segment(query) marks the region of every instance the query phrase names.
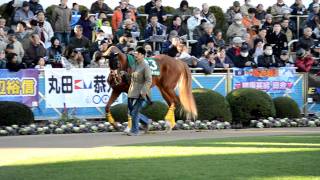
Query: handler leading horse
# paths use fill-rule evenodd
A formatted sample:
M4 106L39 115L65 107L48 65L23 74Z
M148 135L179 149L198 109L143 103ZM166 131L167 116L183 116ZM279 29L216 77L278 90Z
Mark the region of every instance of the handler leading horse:
M157 86L168 105L169 109L165 117L166 124L168 129L166 130L171 130L175 125L175 119L174 112L177 104L180 103L182 106L185 114L188 119L195 119L197 115L197 110L192 92L192 88L191 83L192 83L191 74L189 69L187 65L183 62L175 59L166 55L156 55L154 59L153 65L158 65L160 70L160 75L152 77L152 86ZM127 93L130 85L129 78L124 78L120 72L127 72L129 75L134 65L133 63L129 61L130 55L123 54L116 46L111 46L105 54L106 54L109 61L111 72L108 78L108 82L113 90L110 98L107 104L105 109L106 113L106 118L111 124L116 125L116 123L110 112L110 108L112 104L118 97L123 91ZM179 88L179 99L175 92L175 88L178 86ZM128 116L128 125L131 129L131 120Z

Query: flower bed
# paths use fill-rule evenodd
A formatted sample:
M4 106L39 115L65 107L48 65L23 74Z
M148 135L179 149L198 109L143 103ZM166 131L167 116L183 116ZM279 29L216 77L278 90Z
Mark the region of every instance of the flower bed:
M32 135L55 134L87 133L114 132L122 132L127 126L127 122L120 123L116 130L109 122L78 120L73 123L68 122L56 121L48 121L45 123L32 124L27 126L26 125L20 126L16 125L0 127L0 136ZM320 127L320 117L298 118L291 119L287 118L274 118L270 117L266 119L252 120L250 122L250 127L255 128L266 128L289 127ZM231 129L232 127L229 122L222 122L215 120L210 121L208 120L201 121L199 120L195 121L185 120L178 120L174 130L210 130ZM165 130L165 121L159 121L157 122L153 122L150 126L150 131L161 131Z

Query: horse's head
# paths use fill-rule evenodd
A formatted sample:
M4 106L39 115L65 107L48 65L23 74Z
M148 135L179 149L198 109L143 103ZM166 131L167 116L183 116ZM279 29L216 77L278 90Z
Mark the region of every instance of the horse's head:
M109 66L111 70L115 70L119 68L120 62L119 64L118 53L113 53L113 52L111 53L105 58L109 59Z

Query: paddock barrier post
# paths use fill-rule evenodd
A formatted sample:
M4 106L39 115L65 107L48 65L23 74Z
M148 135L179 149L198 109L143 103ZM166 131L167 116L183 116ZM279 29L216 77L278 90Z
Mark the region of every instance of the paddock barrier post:
M309 90L308 86L309 88L308 81L309 73L307 72L305 73L303 73L304 79L304 94L303 92L304 96L304 101L303 112L305 117L309 116L308 115L308 88Z
M232 77L231 72L232 68L227 68L226 76L228 77L226 77L227 81L227 94L232 91Z

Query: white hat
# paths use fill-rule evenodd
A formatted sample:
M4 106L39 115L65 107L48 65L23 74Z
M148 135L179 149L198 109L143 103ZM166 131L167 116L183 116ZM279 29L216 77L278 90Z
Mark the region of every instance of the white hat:
M241 37L234 37L233 39L233 43L238 44L243 43L244 42Z

